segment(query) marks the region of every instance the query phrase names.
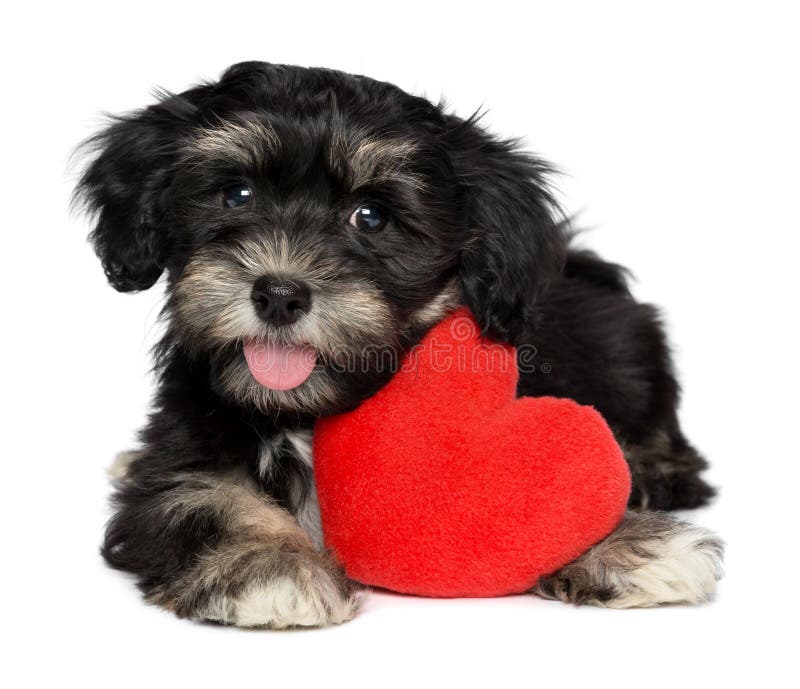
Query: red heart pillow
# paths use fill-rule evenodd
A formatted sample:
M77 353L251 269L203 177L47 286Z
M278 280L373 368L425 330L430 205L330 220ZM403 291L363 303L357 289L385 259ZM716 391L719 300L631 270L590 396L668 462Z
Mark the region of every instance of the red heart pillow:
M485 597L529 591L539 578L570 562L613 530L624 513L630 487L629 469L609 428L598 412L569 400L550 398L514 398L518 379L515 349L481 339L473 316L462 309L432 329L421 344L407 356L404 366L381 391L350 413L319 420L314 435L315 476L325 540L350 577L363 583L412 594L443 597Z

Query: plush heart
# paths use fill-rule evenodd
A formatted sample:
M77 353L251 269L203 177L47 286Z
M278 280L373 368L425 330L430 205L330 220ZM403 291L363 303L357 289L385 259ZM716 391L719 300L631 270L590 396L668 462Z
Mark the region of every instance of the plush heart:
M351 577L366 584L412 594L442 597L481 597L528 591L540 577L568 563L612 531L624 513L630 487L630 477L626 462L605 421L595 410L569 400L550 398L515 398L518 375L515 348L483 340L472 315L462 309L432 329L388 384L354 411L318 421L314 438L315 477L326 543Z

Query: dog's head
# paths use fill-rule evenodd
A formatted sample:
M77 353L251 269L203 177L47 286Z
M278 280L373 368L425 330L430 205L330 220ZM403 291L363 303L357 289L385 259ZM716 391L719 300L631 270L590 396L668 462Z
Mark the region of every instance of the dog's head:
M540 161L489 135L474 122L446 114L441 107L385 83L328 70L246 63L229 68L218 82L201 85L117 120L90 141L95 151L77 190L97 219L91 238L111 284L120 291L146 290L167 273L168 348L209 362L215 388L230 399L268 411L283 409L323 414L353 405L391 376L400 354L453 307L467 304L489 336L515 342L531 322L537 291L560 266L564 242L554 215L554 203L543 183L548 170Z

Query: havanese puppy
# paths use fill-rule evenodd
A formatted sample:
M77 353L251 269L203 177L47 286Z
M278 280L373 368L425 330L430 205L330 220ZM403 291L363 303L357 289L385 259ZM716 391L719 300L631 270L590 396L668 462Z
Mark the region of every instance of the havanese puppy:
M522 373L519 395L570 397L603 413L623 448L633 474L632 509L615 532L576 561L540 581L533 593L576 603L624 607L703 601L714 589L721 572L722 542L710 532L679 521L664 511L705 505L714 492L699 475L707 464L682 434L676 413L679 391L657 310L631 298L624 269L571 247L568 229L547 186L549 165L483 130L476 118L462 119L393 85L334 71L250 62L232 66L219 78L115 119L88 143L93 152L75 193L96 219L91 239L112 286L123 292L146 290L166 276L165 333L154 351L159 383L151 417L141 433L141 447L117 460L114 511L101 552L111 566L134 574L147 600L183 616L245 626L316 626L347 621L355 612L360 593L323 549L310 449L315 418L352 409L386 383L396 368L364 355L377 346L403 353L449 312L466 304L488 337L518 345L533 345L552 370ZM250 369L258 347L283 361L282 373ZM339 366L342 357L362 365Z

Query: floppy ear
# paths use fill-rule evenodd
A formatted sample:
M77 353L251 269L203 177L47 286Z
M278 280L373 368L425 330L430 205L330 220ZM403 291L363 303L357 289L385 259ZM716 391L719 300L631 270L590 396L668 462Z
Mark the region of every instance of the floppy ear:
M169 248L168 230L163 224L163 197L172 175L181 129L193 114L194 106L182 96L167 96L159 103L137 112L117 118L105 129L87 141L84 147L96 152L77 185L75 195L95 216L97 223L89 236L111 285L120 291L134 291L147 289L157 281L164 268Z
M551 169L536 157L519 151L515 141L498 140L477 125L474 117L464 121L450 118L452 126L445 136L445 142L459 180L465 191L468 234L460 259L460 276L465 300L485 332L494 338L515 343L534 322L536 297L544 286L562 268L566 253L566 240L557 204L544 182Z

